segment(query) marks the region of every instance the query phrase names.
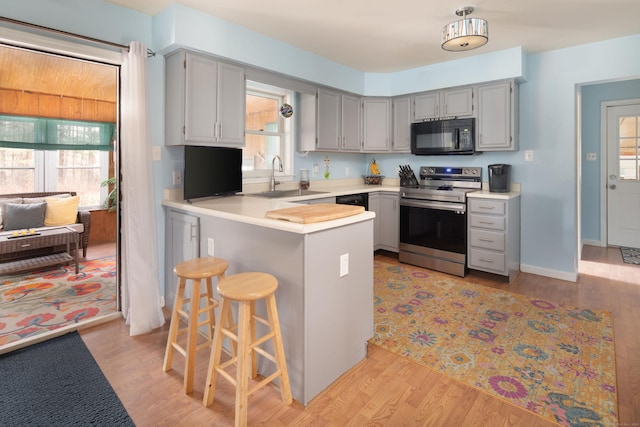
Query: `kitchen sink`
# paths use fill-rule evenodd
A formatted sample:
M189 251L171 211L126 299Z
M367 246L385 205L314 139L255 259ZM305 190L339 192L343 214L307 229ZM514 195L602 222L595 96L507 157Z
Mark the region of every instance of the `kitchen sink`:
M329 192L324 191L304 190L298 189L293 190L283 190L267 191L259 193L255 193L247 194L249 196L253 196L269 198L296 197L301 196L321 194L325 194Z

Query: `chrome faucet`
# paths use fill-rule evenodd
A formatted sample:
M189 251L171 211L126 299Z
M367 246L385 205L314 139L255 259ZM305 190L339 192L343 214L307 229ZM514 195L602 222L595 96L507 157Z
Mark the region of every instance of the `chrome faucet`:
M280 184L280 182L275 180L275 163L276 159L278 160L279 164L279 172L283 172L283 168L282 161L279 155L275 155L272 161L272 170L270 184L270 191L275 191L276 189L276 185Z

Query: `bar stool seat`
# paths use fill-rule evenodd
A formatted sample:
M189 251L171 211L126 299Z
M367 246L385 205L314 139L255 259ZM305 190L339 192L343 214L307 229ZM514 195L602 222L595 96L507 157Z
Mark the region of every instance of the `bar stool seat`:
M207 379L204 391L203 405L208 406L213 403L216 383L218 373L236 387L235 426L245 426L247 422L248 396L278 378L282 400L288 405L292 403L292 398L276 304L275 293L279 283L275 277L267 273L251 272L235 274L218 281L217 291L221 299L220 318L224 318L231 309L231 302L238 303L238 325L219 325L214 332L213 348L211 354ZM257 358L258 354L275 364L276 371L249 389L249 377L253 378L257 376ZM225 338L237 344L237 354L224 363L220 363L222 343ZM267 312L267 319L256 315L255 302L264 299ZM256 338L256 322L266 325L268 331L265 335ZM273 356L259 346L271 339L273 344ZM236 364L235 378L225 369Z
M185 356L184 383L185 394L193 391L195 369L196 351L210 347L213 339L213 332L215 328L215 308L219 306L219 301L213 297L212 278L217 277L220 282L224 277L229 264L224 259L212 257L191 259L177 264L174 268L174 272L178 278L178 287L172 313L163 366L165 372L172 369L174 350ZM206 341L197 345L198 329L206 324ZM187 333L185 348L177 342L178 336ZM189 279L192 283L190 298L185 298L185 292ZM201 293L201 287L203 278L205 282L205 293ZM203 313L207 314L204 321L198 320ZM180 328L181 320L186 322L186 328ZM204 297L206 303L201 308L201 301ZM223 319L230 319L230 314ZM232 318L228 323L233 324ZM185 310L186 305L190 310Z

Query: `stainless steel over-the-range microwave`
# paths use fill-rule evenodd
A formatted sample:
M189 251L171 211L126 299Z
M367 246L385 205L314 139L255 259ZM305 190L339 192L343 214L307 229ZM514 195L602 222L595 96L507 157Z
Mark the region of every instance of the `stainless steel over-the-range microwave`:
M436 155L459 154L474 154L475 150L475 118L465 118L463 119L449 119L419 122L411 124L411 153L415 155Z

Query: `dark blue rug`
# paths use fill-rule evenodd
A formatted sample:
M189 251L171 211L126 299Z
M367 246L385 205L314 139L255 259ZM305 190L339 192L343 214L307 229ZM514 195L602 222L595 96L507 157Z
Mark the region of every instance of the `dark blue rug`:
M68 334L0 356L0 426L135 426L127 412L88 349L76 331Z

